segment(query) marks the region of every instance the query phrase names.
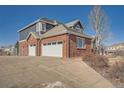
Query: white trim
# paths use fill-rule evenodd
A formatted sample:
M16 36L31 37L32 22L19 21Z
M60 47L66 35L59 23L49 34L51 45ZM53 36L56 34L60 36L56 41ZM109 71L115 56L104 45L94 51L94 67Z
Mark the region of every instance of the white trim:
M29 24L22 28L17 31L17 32L21 32L23 30L36 23L40 21L42 19L39 19Z
M58 57L63 57L63 41L53 41L49 42L45 42L41 44L42 48L41 46L41 56L45 56ZM53 43L54 43L54 44L53 45Z
M80 37L76 37L76 47L79 49L85 49L86 48L85 39ZM80 39L82 40L82 47L78 47L77 44L78 43L77 40Z
M37 23L41 21L46 22L48 21L46 21L42 18L37 19L36 21L34 21L31 23L22 28L17 31L18 32L20 32L25 29L32 25ZM55 21L56 21L56 20L55 19Z
M24 40L20 40L19 42L23 42L27 40L25 38Z

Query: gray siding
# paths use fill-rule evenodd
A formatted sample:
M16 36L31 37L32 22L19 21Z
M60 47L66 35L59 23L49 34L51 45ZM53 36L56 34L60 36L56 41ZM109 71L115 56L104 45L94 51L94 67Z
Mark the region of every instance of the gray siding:
M26 38L29 34L31 32L37 32L39 35L39 31L41 33L45 33L43 32L42 31L42 21L41 23L37 23L27 28L20 32L19 31L19 36L20 40L22 40L26 39ZM47 31L53 28L55 26L47 23L45 23L46 25L46 31Z
M26 39L26 38L30 32L36 32L36 24L33 25L20 32L19 33L20 40L22 40Z

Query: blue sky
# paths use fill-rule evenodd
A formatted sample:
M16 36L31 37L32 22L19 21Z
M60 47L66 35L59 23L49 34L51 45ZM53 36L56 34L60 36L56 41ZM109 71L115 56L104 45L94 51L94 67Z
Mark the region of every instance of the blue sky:
M17 30L18 30L29 23L32 22L41 17L46 17L51 19L55 19L61 22L65 22L64 23L77 19L81 20L82 24L84 25L85 29L84 28L86 34L92 35L93 33L92 29L91 31L88 21L89 22L88 16L90 11L91 11L92 6L84 6L86 5L78 6L45 6L41 5L43 6L0 6L0 46L14 44L18 39L18 35ZM106 13L108 17L109 21L110 30L111 34L110 38L108 38L107 44L109 45L114 43L123 42L124 42L124 6L102 6L102 8Z

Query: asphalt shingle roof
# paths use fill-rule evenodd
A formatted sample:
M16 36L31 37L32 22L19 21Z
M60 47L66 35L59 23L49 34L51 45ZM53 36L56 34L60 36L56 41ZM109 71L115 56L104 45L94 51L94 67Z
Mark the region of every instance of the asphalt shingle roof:
M80 32L76 32L75 30L71 29L66 26L62 24L58 26L57 26L43 34L44 35L40 38L44 38L57 35L66 34L66 33L76 35L82 37L91 38L93 38Z
M81 22L79 20L75 20L66 24L59 23L58 22L54 20L50 20L46 18L42 18L38 20L34 22L34 23L42 20L53 23L57 23L59 24L57 25L53 28L41 35L40 36L38 32L30 32L29 36L31 34L32 34L36 37L34 38L40 39L49 37L58 35L67 34L65 33L72 34L78 36L87 38L91 38L92 40L92 37L84 34L83 32L79 32L69 27L74 26L77 22Z
M64 24L68 27L71 27L75 25L76 23L81 22L79 20L76 20L72 21L68 23Z

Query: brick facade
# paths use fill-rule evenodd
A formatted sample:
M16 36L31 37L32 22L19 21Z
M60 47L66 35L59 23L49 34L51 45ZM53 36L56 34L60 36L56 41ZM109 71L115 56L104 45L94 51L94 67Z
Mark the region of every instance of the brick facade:
M91 39L85 38L84 37L85 41L85 47L83 48L77 48L76 41L77 36L73 35L70 35L69 38L69 48L70 46L69 51L69 57L77 57L82 56L88 52L91 52ZM81 38L83 38L82 36Z
M28 54L28 48L27 41L23 41L19 42L19 55L22 56L27 56Z
M39 50L39 44L40 40L36 39L35 38L33 35L30 35L27 40L19 42L19 55L22 56L28 56L28 49L29 45L33 44L36 45L36 56L37 56L41 55L39 53L40 48Z
M91 52L91 39L85 38L84 37L85 41L85 48L81 49L77 48L76 43L76 37L78 36L66 34L50 37L49 37L39 40L40 39L35 39L35 37L31 34L26 41L21 41L19 44L19 52L21 56L28 56L28 46L31 44L35 44L36 46L36 55L38 56L42 56L42 44L45 43L56 41L62 41L63 43L63 58L73 57L77 57L82 56L87 52Z

